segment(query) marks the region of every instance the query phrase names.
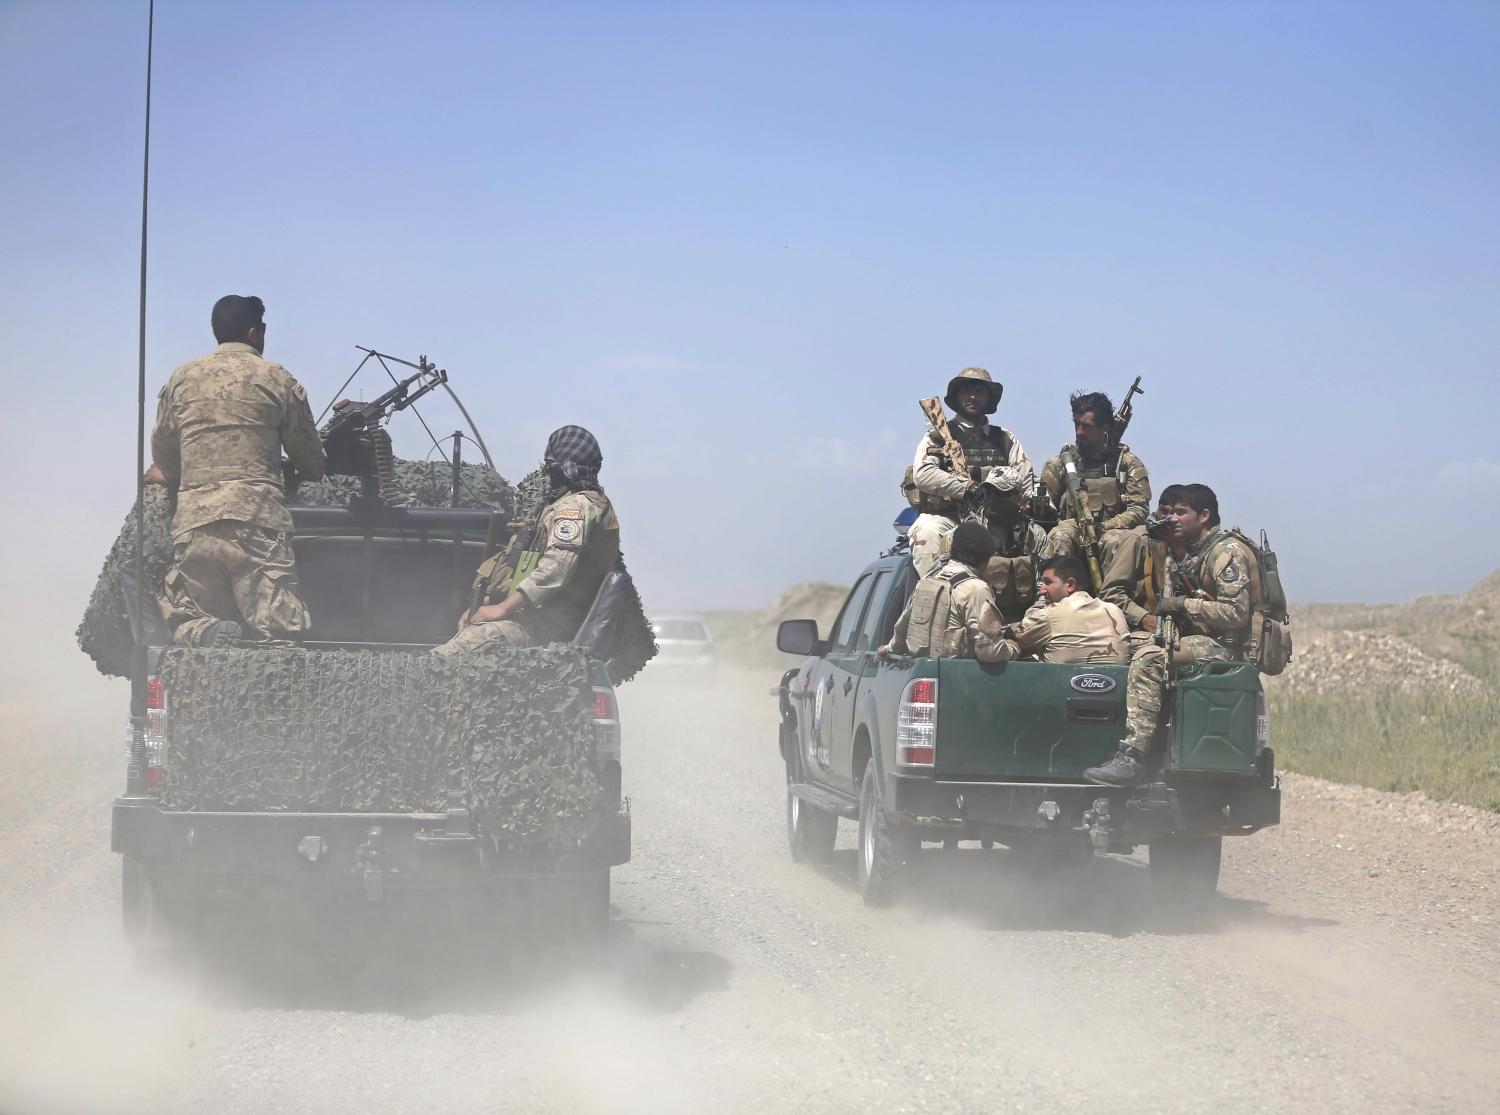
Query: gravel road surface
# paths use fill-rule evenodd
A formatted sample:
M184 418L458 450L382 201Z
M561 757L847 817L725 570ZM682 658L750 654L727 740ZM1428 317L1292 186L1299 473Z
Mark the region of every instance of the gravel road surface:
M124 685L95 680L63 707L0 706L0 1112L331 1112L1074 1111L1494 1111L1500 1074L1500 816L1288 776L1282 828L1227 843L1221 897L1205 921L1176 925L1153 914L1143 861L1102 857L1071 882L1036 881L1004 850L927 851L924 878L895 909L866 910L855 892L851 825L827 868L792 865L783 840L783 785L768 676L673 688L643 680L622 692L627 786L635 814L635 861L616 873L610 939L596 963L573 963L531 937L478 942L448 926L323 923L279 933L251 918L205 963L170 957L140 966L119 939L119 860L108 851L109 802L122 780Z

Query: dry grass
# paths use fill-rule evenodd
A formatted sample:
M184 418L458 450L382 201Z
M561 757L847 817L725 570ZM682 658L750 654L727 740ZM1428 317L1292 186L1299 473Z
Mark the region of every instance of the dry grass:
M1491 687L1479 695L1459 698L1444 692L1378 691L1366 694L1310 695L1281 690L1270 694L1272 741L1280 765L1306 774L1398 792L1419 790L1432 797L1500 811L1500 698Z

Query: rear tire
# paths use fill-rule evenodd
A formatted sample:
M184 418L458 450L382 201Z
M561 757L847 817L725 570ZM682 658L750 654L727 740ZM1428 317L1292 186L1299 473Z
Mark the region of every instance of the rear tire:
M1211 901L1216 892L1221 863L1222 835L1206 836L1173 836L1153 841L1149 848L1149 867L1153 891L1158 903L1174 909L1201 909Z
M859 804L858 879L861 894L867 906L889 905L899 885L899 877L914 854L916 843L909 828L887 815L883 806L875 763L872 759L866 764L861 784Z
M838 816L801 801L792 791L793 773L790 764L787 768L786 823L788 843L793 861L799 863L814 863L826 861L831 854L836 840Z

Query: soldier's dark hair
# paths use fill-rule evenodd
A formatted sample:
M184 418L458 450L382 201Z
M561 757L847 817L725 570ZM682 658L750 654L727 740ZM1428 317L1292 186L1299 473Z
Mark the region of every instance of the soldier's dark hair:
M1218 499L1213 490L1206 485L1194 483L1183 485L1179 496L1175 502L1183 504L1197 512L1209 512L1209 526L1218 526L1220 522Z
M1184 490L1184 485L1178 484L1172 484L1165 487L1158 496L1158 506L1170 507L1181 501L1181 497Z
M1095 420L1095 424L1102 428L1110 428L1113 424L1114 409L1111 401L1107 395L1101 392L1085 392L1080 390L1072 393L1070 397L1071 412L1076 422L1084 413L1093 413Z
M1042 562L1039 572L1044 573L1050 570L1059 581L1072 580L1081 587L1089 585L1088 574L1082 561L1071 554L1057 554Z
M951 535L950 548L951 557L965 564L976 568L982 565L999 550L994 537L988 529L977 522L970 520L959 525Z
M212 329L216 340L221 343L243 341L250 329L263 323L265 308L262 300L255 296L225 295L214 304L211 316Z

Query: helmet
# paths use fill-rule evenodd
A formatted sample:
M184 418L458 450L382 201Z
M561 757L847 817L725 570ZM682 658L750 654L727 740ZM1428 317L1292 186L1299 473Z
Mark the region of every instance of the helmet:
M985 413L994 414L1004 390L1003 385L994 381L986 369L978 367L967 367L950 380L944 400L954 412L959 410L956 397L957 388L965 381L981 381L989 387L991 399Z

